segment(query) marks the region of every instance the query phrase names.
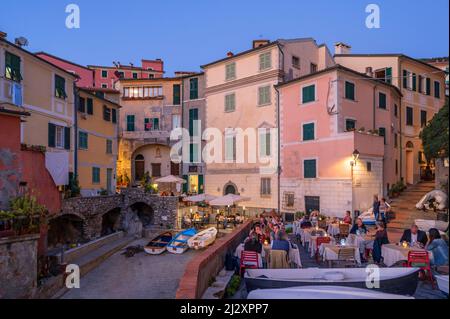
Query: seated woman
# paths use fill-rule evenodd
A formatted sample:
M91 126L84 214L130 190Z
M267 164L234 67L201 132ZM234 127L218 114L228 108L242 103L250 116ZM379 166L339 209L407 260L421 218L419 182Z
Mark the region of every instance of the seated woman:
M289 251L290 245L286 235L283 231L278 231L275 236L275 238L272 242L272 250L283 250L287 252L285 253L289 253Z
M258 253L259 254L263 253L262 252L262 245L259 240L258 235L256 232L253 232L247 240L245 241L244 246L244 251L253 251Z
M373 250L372 255L375 263L380 263L382 258L381 253L381 249L382 245L386 244L390 244L389 243L387 232L385 228L385 224L382 222L377 222L376 227L377 225L377 228L373 245Z
M312 227L312 223L310 221L308 216L306 215L305 214L304 219L300 226L302 229L306 228L310 228Z
M343 222L347 224L351 224L350 225L352 224L351 212L350 211L346 211L345 217L343 218Z
M441 237L439 231L435 228L431 228L429 231L429 241L426 246L426 250L432 252L431 265L436 266L441 266L448 265L449 261L449 248L446 242Z
M367 233L367 229L363 222L361 218L358 218L356 221L355 226L354 224L350 231L350 234L361 235L363 235Z

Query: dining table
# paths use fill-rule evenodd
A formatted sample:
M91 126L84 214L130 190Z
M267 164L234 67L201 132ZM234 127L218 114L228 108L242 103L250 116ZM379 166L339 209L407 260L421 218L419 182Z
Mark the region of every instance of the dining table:
M361 264L361 258L360 254L359 249L357 246L349 245L345 245L329 243L330 244L322 244L319 248L319 255L322 256L323 261L328 261L330 264L332 261L336 261L338 260L339 250L342 248L354 248L354 257L357 264Z
M316 235L317 236L311 236L310 239L310 243L308 249L309 253L310 251L310 256L313 258L315 255L318 247L317 246L317 238L322 237L324 236L320 236ZM330 238L330 242L331 244L335 244L336 242L335 238L330 236L327 236ZM319 248L320 250L320 247Z
M313 228L308 228L302 229L300 233L302 244L305 247L308 242L310 248L311 245L311 236L319 236L314 234L316 233L320 233L321 236L324 236L326 234L326 230L312 227Z
M384 264L389 267L395 264L400 261L405 261L408 259L408 255L410 251L426 251L425 249L418 247L413 247L407 246L405 247L401 244L383 244L381 250L381 252L383 259ZM431 260L433 257L432 252L430 251L428 253Z
M298 248L295 244L291 243L290 242L290 247L288 256L289 260L289 261L294 267L298 268L302 268L302 266L299 249ZM260 257L265 260L268 265L269 263L270 253L272 249L271 245L269 244L262 244L263 248ZM242 250L243 252L244 250L244 243L241 243L236 249L234 255L235 256L239 258L241 257ZM262 261L261 259L261 263L262 265Z
M340 224L338 223L329 223L327 229L327 233L331 236L335 236L339 235L340 232L339 227Z

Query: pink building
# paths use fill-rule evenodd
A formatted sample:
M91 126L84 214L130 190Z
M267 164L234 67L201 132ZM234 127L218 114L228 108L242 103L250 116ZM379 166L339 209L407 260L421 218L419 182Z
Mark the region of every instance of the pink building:
M79 87L94 87L94 71L86 67L64 59L57 57L45 52L37 52L36 55L41 58L61 68L77 75L80 79L75 83Z
M399 128L398 107L401 102L401 93L396 87L339 65L280 84L277 86L280 96L280 118L281 164L282 170L280 192L283 212L310 211L317 208L326 215L343 216L346 210L365 210L371 206L373 194L386 196L390 186L400 180L398 138Z
M151 60L146 60L142 59L140 68L131 64L129 65L123 65L118 62L114 62L114 66L96 66L90 65L89 68L94 71L95 86L101 88L113 88L118 79L138 79L159 78L163 77L164 71L164 63L161 59Z

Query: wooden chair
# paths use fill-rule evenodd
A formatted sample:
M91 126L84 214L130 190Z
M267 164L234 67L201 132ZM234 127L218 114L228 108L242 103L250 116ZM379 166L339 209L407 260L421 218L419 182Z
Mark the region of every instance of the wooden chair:
M339 233L338 238L340 239L348 237L350 230L350 225L348 224L339 224Z
M269 263L269 267L267 268L274 269L284 269L289 268L288 255L286 251L282 250L271 250L270 252Z
M340 248L338 252L338 257L337 262L344 265L344 267L348 265L355 267L356 265L355 252L355 248L349 248L345 247L347 248Z
M316 242L316 253L315 251L316 262L319 263L319 251L320 245L329 243L331 242L331 238L329 237L317 237Z
M435 290L435 285L432 273L431 268L429 257L429 255L427 251L409 251L408 255L407 266L408 267L418 267L425 272L425 276L427 280L431 282L433 290L434 288Z
M256 269L260 268L258 253L253 251L243 251L241 252L240 265L240 272L241 276L246 268L251 269Z
M326 229L327 227L327 225L326 220L319 220L318 223L318 227L322 229Z

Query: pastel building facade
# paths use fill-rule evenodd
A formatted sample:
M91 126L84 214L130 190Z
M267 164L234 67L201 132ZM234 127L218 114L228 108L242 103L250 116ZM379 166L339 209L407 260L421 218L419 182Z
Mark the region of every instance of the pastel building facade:
M78 167L77 174L82 196L96 196L100 194L114 194L116 187L116 167L118 148L118 133L119 113L120 105L112 102L88 90L83 89L79 89L78 92L77 135L77 156Z
M220 196L230 193L240 194L251 199L244 203L247 213L256 214L268 209L278 209L278 145L277 130L278 126L277 107L277 97L274 86L280 82L321 70L334 64L332 57L325 45L318 46L313 39L306 39L280 40L272 42L262 40L254 41L252 49L236 54L229 53L226 58L202 66L205 73L206 127L218 130L222 139L221 160L206 163L205 187L206 193ZM250 130L250 135L240 136L234 129Z
M402 54L352 54L347 50L335 55L336 62L359 72L368 73L373 77L384 80L400 89L403 96L398 111L401 132L399 137L400 155L400 177L408 184L415 184L426 177L427 166L434 171L434 163L427 163L423 153L423 149L420 137L421 130L433 117L445 103L445 72L429 64Z
M395 113L395 105L400 105L401 97L400 91L394 87L336 64L336 66L280 84L278 88L280 92L281 146L281 194L283 212L311 211L316 209L329 216L343 216L345 211L364 210L370 207L374 195L386 195L388 187L400 179L398 168L400 152L398 146L399 120Z
M170 139L170 133L174 127L181 127L182 110L181 105L181 92L182 78L173 78L135 79L123 79L116 83L116 89L120 91L119 142L119 149L117 167L118 175L134 184L138 183L147 172L153 178L170 175L180 175L181 171L179 163L170 162L170 150L173 143Z
M30 145L46 147L45 161L46 165L52 176L56 185L61 189L69 184L69 177L74 173L74 118L75 114L74 105L74 84L76 79L75 75L45 60L6 40L4 35L0 39L0 103L3 107L22 110L30 114L21 124L21 143Z

